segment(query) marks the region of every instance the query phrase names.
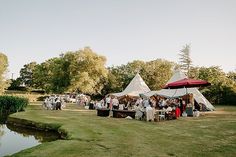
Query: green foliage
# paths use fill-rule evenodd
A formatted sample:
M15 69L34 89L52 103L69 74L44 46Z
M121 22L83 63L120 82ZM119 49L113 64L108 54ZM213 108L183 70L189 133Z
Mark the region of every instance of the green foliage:
M135 75L139 72L142 77L151 90L159 90L170 78L172 76L173 68L179 66L188 74L189 78L201 79L209 81L212 85L212 86L202 89L203 94L214 104L235 104L236 100L235 94L236 92L236 73L234 72L224 73L223 70L216 66L208 67L193 67L191 58L190 57L190 45L185 45L179 54L180 56L180 65L166 60L158 59L146 62L138 60L119 66L105 68L106 58L95 53L89 47L73 52L66 52L58 57L52 58L40 64L33 62L25 65L21 70L21 77L18 79L13 81L9 89L15 89L19 85L19 81L22 80L30 89L35 88L49 93L79 92L91 95L92 97L96 98L109 93L120 92L125 89ZM1 74L0 86L4 80ZM1 65L0 75L4 70ZM5 57L5 66L6 70L7 61ZM4 86L4 85L0 87L0 93Z
M180 56L179 60L180 64L180 68L185 72L187 73L187 76L189 76L190 68L192 64L192 61L190 57L190 45L186 44L180 52L179 55Z
M109 93L120 92L125 89L137 72L141 73L145 65L145 62L137 60L136 60L132 62L131 62L126 65L124 65L113 67L115 66L111 67L108 68L109 72L108 74L108 78L103 89L103 93L104 95ZM142 74L141 75L142 77Z
M236 82L236 72L229 72L227 75L227 77L235 82Z
M40 89L44 89L47 92L51 91L50 90L50 85L51 71L49 65L50 67L50 61L45 61L47 62L44 62L35 66L35 68L33 72L33 87Z
M85 47L84 49L77 51L73 54L74 58L71 60L69 70L70 68L70 75L71 83L70 81L69 91L76 91L89 94L97 94L101 93L102 88L103 90L104 82L106 81L108 72L106 68L105 69L106 58L103 56L98 55L92 51L89 47Z
M14 96L0 96L0 114L7 114L16 112L21 111L23 111L27 106L29 102L28 99Z
M53 58L46 61L40 64L36 65L34 70L33 73L33 86L36 88L42 89L46 91L47 93L51 92L58 93L63 93L69 85L70 81L69 76L69 72L68 68L69 66L66 60L63 59L65 58L60 57L58 58Z
M36 65L33 71L33 85L35 88L44 89L47 93L51 92L56 93L62 93L67 91L76 92L81 92L89 94L100 94L105 82L107 78L107 70L105 67L106 57L98 55L91 50L91 49L87 47L83 49L75 52L68 52L57 57L48 60L38 65Z
M45 91L40 89L33 89L29 91L29 93L36 94L45 94Z
M9 85L8 90L16 90L23 91L27 91L27 88L22 86L21 85L21 80L22 79L18 78L14 80L11 80L10 87Z
M5 75L7 71L8 63L8 59L6 55L0 52L0 94L4 92L4 90L8 87L9 83L6 79L5 76Z
M38 64L35 62L30 62L29 64L25 64L23 67L23 69L22 67L20 71L20 75L19 79L21 82L22 83L27 87L32 87L33 85L33 72L35 68L35 66Z
M57 93L62 93L67 90L67 89L70 84L70 77L69 72L70 74L69 67L70 63L62 57L54 59L53 63L50 68L51 68L52 75L51 82L51 90Z
M144 79L151 90L158 90L162 88L170 78L171 77L173 73L172 72L175 65L174 63L166 60L160 59L156 59L158 60L152 60L154 61L147 62L145 67L141 72L143 79Z
M201 67L196 70L198 74L196 78L209 81L211 84L212 85L208 87L203 89L202 91L205 96L206 96L208 100L214 104L230 104L235 105L236 99L236 82L233 80L227 77L227 76L220 67L216 66L205 68L207 67Z
M69 65L65 59L61 57L57 58L53 58L47 61L46 60L46 65L45 67L46 71L42 73L44 74L42 77L47 73L47 76L43 80L45 84L46 90L51 91L55 93L63 93L67 88L70 84L69 73Z
M156 90L161 89L161 88L167 81L172 75L172 70L174 66L174 63L165 60L159 59L158 59L151 61L147 62L136 60L127 64L128 65L123 65L115 67L110 67L109 70L108 79L102 93L106 94L114 92L119 92L125 89L125 88L130 82L137 72L139 72L141 76L144 80L151 90Z
M109 93L112 93L121 91L123 89L122 84L123 83L119 82L121 79L119 75L119 72L117 75L118 68L113 67L109 67L111 68L108 68L108 78L103 89L102 90L102 94L105 95Z

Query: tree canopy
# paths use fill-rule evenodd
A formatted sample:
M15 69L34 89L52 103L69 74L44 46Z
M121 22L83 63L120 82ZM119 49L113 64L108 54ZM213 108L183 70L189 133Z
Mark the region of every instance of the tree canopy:
M196 67L192 66L192 61L190 57L190 46L186 44L180 53L180 65L176 64L176 63L161 59L157 59L145 62L146 61L137 60L118 66L105 67L106 61L106 57L96 54L91 48L87 47L77 51L72 51L66 52L57 57L51 58L40 64L33 62L24 65L20 72L20 77L12 85L13 88L19 84L19 80L23 82L27 87L45 90L48 93L53 93L76 92L97 96L105 95L109 93L119 92L123 91L137 73L139 73L151 90L158 90L162 88L171 77L174 69L180 67L187 73L190 78L201 79L209 81L212 85L211 86L200 89L210 102L216 104L235 104L236 100L236 72L225 73L219 66L205 67ZM0 57L1 65L0 70L1 78L0 83L6 85L3 75L7 68L7 57L1 53ZM1 86L1 91L7 86Z
M70 63L69 70L70 68L70 76L71 80L70 85L68 88L69 91L76 91L89 94L96 94L101 93L104 83L107 78L108 71L105 67L106 59L104 56L101 56L93 52L89 47L85 47L84 49L72 53L73 57L73 58Z
M6 55L0 52L0 94L4 92L4 91L8 86L9 85L6 78L6 74L8 66L8 59Z
M43 89L49 92L57 93L70 92L80 92L88 94L96 94L101 93L104 83L107 78L108 71L105 66L106 60L105 56L101 56L92 51L89 47L85 47L85 48L78 51L72 52L67 52L59 57L55 57L35 66L32 76L33 76L33 87Z
M138 60L132 61L134 62L130 62L126 65L123 65L109 68L108 80L104 89L106 95L107 94L113 92L119 92L125 89L125 88L136 74L137 73L139 73L151 90L156 90L161 89L161 88L167 81L172 75L172 70L175 64L172 62L160 59L157 59L152 61L146 62Z
M186 71L187 76L189 76L190 69L192 64L192 59L190 57L190 45L186 44L180 52L179 54L180 58L179 59L180 67L185 73Z
M33 72L35 67L37 63L35 62L30 62L29 64L25 64L23 67L22 69L21 67L20 74L19 80L20 79L22 84L23 84L27 87L32 87L33 83Z

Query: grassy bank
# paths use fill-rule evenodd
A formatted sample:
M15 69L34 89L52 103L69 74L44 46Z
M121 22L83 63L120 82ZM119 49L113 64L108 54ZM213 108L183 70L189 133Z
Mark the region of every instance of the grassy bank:
M97 117L95 111L82 110L74 105L69 105L64 111L51 111L43 110L38 104L28 105L26 112L17 113L10 116L14 118L20 118L26 120L33 121L38 124L47 125L54 125L67 132L68 140L59 140L42 144L37 146L20 152L12 156L21 156L25 157L30 156L37 156L41 157L46 156L72 157L95 156L108 157L113 156L126 157L134 156L138 157L149 156L149 157L156 156L208 156L212 157L223 156L232 157L236 156L236 107L229 107L221 106L217 107L218 112L210 113L204 113L200 118L182 118L178 120L159 122L146 122L142 121L121 119Z

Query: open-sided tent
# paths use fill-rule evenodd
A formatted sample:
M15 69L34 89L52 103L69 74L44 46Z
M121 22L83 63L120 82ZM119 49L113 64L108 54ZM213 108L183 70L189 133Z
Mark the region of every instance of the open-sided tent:
M142 93L146 93L150 91L149 87L146 84L139 74L137 73L134 78L133 78L129 84L125 89L125 90L119 93L114 93L110 95L113 95L119 97L125 96L138 97Z
M185 88L182 88L178 89L162 89L158 91L151 91L144 94L143 95L147 97L150 97L154 95L157 95L168 98L175 98L180 97L186 95L186 90ZM197 88L187 88L187 93L189 94L193 94L193 96L195 100L198 104L200 104L204 105L205 109L211 111L215 109L213 105L205 98ZM169 83L177 81L183 79L188 77L181 71L179 70L178 69L167 83Z

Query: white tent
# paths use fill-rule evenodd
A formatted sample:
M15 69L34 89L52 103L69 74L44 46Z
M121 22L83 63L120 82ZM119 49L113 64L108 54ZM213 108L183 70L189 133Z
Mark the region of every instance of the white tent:
M168 98L173 98L180 97L186 95L186 93L191 94L193 94L193 96L195 100L198 104L203 104L205 106L206 110L210 110L211 111L215 109L213 105L203 96L197 88L182 88L178 89L162 89L158 91L151 91L142 95L145 95L143 96L150 97L154 95L158 95L161 96ZM185 74L179 70L177 71L176 71L169 81L168 80L167 84L173 82L186 78L188 77Z
M177 81L188 77L180 70L176 70L173 75L166 84L170 84L169 83Z
M135 77L133 78L129 84L125 89L125 90L119 93L114 93L110 95L113 95L119 97L127 95L129 96L140 97L138 96L142 93L146 93L150 91L149 87L146 84L139 74L137 73Z

